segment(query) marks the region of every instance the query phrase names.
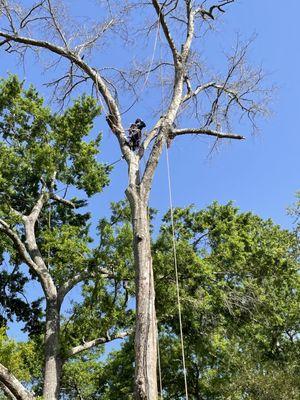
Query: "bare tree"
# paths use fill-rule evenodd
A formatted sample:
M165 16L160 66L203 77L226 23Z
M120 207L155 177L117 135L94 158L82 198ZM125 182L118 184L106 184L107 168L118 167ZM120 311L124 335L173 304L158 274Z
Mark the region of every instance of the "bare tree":
M64 100L81 83L90 81L106 111L106 121L117 140L123 157L127 163L129 183L125 192L131 207L134 238L133 246L136 268L136 294L137 302L135 344L135 398L139 400L157 400L157 379L156 375L157 353L155 298L148 213L148 202L154 174L165 145L169 146L176 137L187 135L213 136L215 140L226 139L243 140L244 136L231 132L231 127L243 116L247 116L255 128L255 117L264 112L268 93L259 86L263 77L262 71L247 67L246 54L249 43L243 46L238 40L232 54L227 56L227 70L225 74L214 73L207 79L208 73L199 57L199 38L205 37L225 11L235 0L216 1L174 0L140 2L134 0L121 2L99 1L99 22L87 28L88 22L78 23L68 15L63 2L52 0L42 0L32 4L30 8L22 8L22 2L1 0L1 19L0 44L9 53L16 53L22 58L29 49L36 51L44 50L56 57L51 65L61 62L66 71L48 83L54 90L55 95ZM147 103L147 96L143 97L144 87L152 87L154 92L159 92L163 84L169 99L156 109L159 116L147 133L138 150L134 151L128 144L123 116L138 104ZM93 65L89 60L91 52L98 50L98 56L113 48L117 36L119 44L122 39L128 47L137 37L143 47L149 37L154 37L154 47L149 60L142 61L135 57L127 66L113 65ZM56 367L49 365L49 385L44 392L45 399L57 399L56 385L50 382L55 379ZM35 253L34 267L38 269L51 293L53 292L46 268ZM195 125L178 127L184 119L187 114ZM57 311L50 319L52 324L57 322ZM32 223L27 222L29 237L32 230ZM54 352L56 344L52 343L48 352ZM58 301L56 296L51 296L48 301ZM129 94L122 96L125 88ZM146 160L144 167L141 160ZM128 103L128 95L132 101Z

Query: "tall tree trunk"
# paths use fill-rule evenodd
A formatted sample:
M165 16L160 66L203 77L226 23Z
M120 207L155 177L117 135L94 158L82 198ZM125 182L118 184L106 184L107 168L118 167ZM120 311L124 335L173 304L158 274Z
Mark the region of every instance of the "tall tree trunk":
M148 195L140 192L141 190L133 192L128 189L127 196L130 202L132 214L132 222L134 238L134 255L136 267L136 297L137 301L136 310L135 353L135 400L157 400L157 378L156 374L157 366L157 332L155 306L155 296L151 249L151 243L148 213Z
M60 382L62 363L60 355L60 308L57 303L57 299L53 300L52 299L47 301L46 316L45 348L45 370L44 375L43 398L45 400L56 400L59 398L60 386Z

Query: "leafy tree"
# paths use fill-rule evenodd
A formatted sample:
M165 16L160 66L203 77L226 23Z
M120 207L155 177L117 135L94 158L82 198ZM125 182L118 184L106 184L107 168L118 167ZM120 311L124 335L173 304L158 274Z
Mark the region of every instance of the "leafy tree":
M174 216L183 316L183 324L187 362L189 393L191 399L229 399L233 400L298 399L300 390L298 359L300 350L298 337L299 331L298 307L299 301L299 266L297 256L297 239L294 233L282 229L270 220L265 221L250 213L242 213L230 203L224 206L215 203L204 210L198 211L191 207L175 209ZM61 378L61 397L65 399L133 399L134 351L132 336L117 350L109 355L104 354L101 347L89 346L98 335L101 342L107 340L117 327L123 331L133 323L134 271L131 247L132 235L130 220L130 209L126 202L112 203L112 211L110 219L100 219L98 226L99 244L90 251L89 265L98 267L102 272L106 267L113 279L105 280L102 275L87 275L81 289L82 300L73 303L71 313L61 319L61 358L66 359L76 348L82 350L64 362ZM169 212L164 216L159 235L152 242L157 297L156 304L158 318L164 399L185 397L183 383L172 248L172 232ZM11 343L6 349L14 347L12 352L17 368L7 363L20 379L27 379L39 395L43 378L39 372L41 368L41 354L36 349L40 339L36 336L26 344L17 344L10 341L4 336L4 342ZM42 236L41 246L46 255L50 250L52 259L57 261L58 269L70 268L69 258L64 258L67 250L62 244L60 232L64 230L55 231L53 222L54 235L50 236L48 228ZM75 226L87 226L78 224L73 209L63 207L58 203L60 212L66 209ZM62 221L56 214L52 204L53 221ZM64 235L70 248L69 236ZM152 220L155 211L149 210ZM75 261L80 266L80 259Z
M184 334L188 359L188 370L190 394L194 399L234 399L247 398L265 399L270 395L272 386L267 380L266 376L272 377L273 385L279 388L271 395L283 399L292 398L296 399L300 393L299 370L296 366L300 348L297 336L299 332L298 306L299 302L299 266L294 250L298 244L294 234L280 228L269 220L265 221L250 213L238 213L237 209L230 204L223 206L214 204L206 210L198 212L190 208L175 211L176 230L179 259ZM173 303L165 301L157 305L162 333L163 372L166 366L165 388L168 394L165 398L173 398L183 391L182 379L171 379L175 376L171 353L164 353L165 340L168 348L172 348L172 342L178 334L178 323ZM156 269L161 285L157 287L158 299L175 298L174 280L167 252L171 247L170 227L167 221L156 244L158 247ZM291 378L287 380L290 390L281 386L284 375ZM179 356L178 340L175 340L175 350Z
M24 330L30 335L28 343L18 344L9 340L2 330L0 358L0 382L17 398L33 398L20 382L27 382L37 395L58 395L62 367L75 356L85 350L127 335L126 329L130 321L130 313L127 309L127 290L123 289L122 270L115 267L115 262L108 254L103 255L101 245L94 251L89 233L90 215L79 210L86 205L86 200L77 198L67 199L69 188L77 189L78 194L91 196L102 191L109 181L108 175L110 168L97 160L101 135L90 141L85 140L93 126L93 120L99 115L100 109L92 97L82 96L62 114L53 114L33 87L26 89L14 75L0 82L0 237L2 259L6 257L13 272L1 270L2 280L1 302L4 312L1 322L3 329L13 316L25 322ZM82 302L74 303L67 315L61 315L61 307L67 294L80 282L86 282L82 287ZM22 300L25 285L34 279L39 283L43 292L43 298L28 303ZM32 365L29 369L24 365L28 351L31 355L35 352L36 361L25 364ZM109 228L102 239L109 241ZM120 232L119 242L124 234L125 226ZM40 368L31 369L36 363Z
M234 400L298 399L300 392L300 374L298 361L300 354L298 306L299 302L299 265L295 252L298 243L293 232L282 229L270 220L264 220L251 213L241 213L230 203L224 206L215 203L206 209L197 212L193 207L175 210L174 214L184 335L188 376L189 398L197 400L227 399ZM153 250L157 299L156 297L159 332L164 399L184 398L184 384L183 380L172 248L172 233L169 212L165 217L158 237L153 243ZM132 383L134 359L133 340L129 340L93 370L94 392L82 397L84 399L132 399Z

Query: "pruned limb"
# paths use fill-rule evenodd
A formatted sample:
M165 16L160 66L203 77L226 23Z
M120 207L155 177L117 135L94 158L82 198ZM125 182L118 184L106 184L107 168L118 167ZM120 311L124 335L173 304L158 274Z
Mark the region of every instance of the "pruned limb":
M216 138L222 139L224 138L229 139L244 140L245 138L244 136L228 132L229 133L226 133L215 130L200 128L185 128L183 129L177 129L172 131L170 135L171 139L177 136L184 135L204 135L218 137Z
M96 339L86 342L84 344L74 347L67 352L67 354L66 358L70 358L82 352L90 349L102 344L108 343L117 339L123 339L130 334L127 331L126 332L122 332L112 335L113 336L108 335L105 337L96 338Z
M15 399L20 400L34 400L35 396L23 386L21 382L11 373L10 373L8 369L1 364L0 365L0 381L5 387L10 392L11 392Z

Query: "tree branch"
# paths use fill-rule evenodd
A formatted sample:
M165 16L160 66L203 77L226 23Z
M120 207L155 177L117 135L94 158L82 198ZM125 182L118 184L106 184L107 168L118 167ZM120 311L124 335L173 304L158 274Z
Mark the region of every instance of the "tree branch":
M30 268L37 274L44 290L46 297L52 296L56 291L55 285L49 272L41 257L36 244L35 239L26 238L26 242L29 246L28 250L18 235L4 220L0 219L0 230L12 240L20 256L27 265ZM32 232L34 229L29 221L28 223L28 217L24 217L25 221L25 230L26 228L26 218L27 220L28 229L30 229L30 236L32 236Z
M55 28L59 35L67 50L68 48L68 44L64 34L57 19L56 13L54 11L52 7L51 2L50 0L47 0L48 8L51 18Z
M177 64L179 60L180 56L180 55L177 49L174 41L172 37L168 26L166 22L165 17L162 11L162 7L160 5L157 0L152 0L152 3L159 19L159 21L161 25L166 39L168 43L171 50L173 56L174 64Z
M50 196L50 198L62 204L72 208L76 208L76 204L71 201L63 198L53 193L51 193Z
M114 279L117 277L112 272L105 268L101 268L99 267L92 271L85 270L77 274L76 274L71 278L67 280L62 284L58 290L58 297L60 302L62 302L67 293L76 285L86 279L92 278L98 276L96 275L101 275L110 279Z
M36 265L30 256L24 244L19 237L16 232L13 231L10 227L4 220L0 219L0 231L7 235L13 242L19 254L25 263L37 273L37 267Z
M129 147L125 144L127 143L126 138L125 131L122 124L121 115L117 104L110 91L106 82L96 69L91 67L83 61L83 59L76 53L57 45L43 40L38 40L26 37L10 34L4 31L0 31L0 37L7 39L5 40L23 44L30 46L46 49L71 61L81 69L92 79L103 98L108 108L109 112L107 119L108 124L117 137L123 154L128 163L132 155Z
M17 233L7 224L4 220L0 219L0 231L4 232L13 242L17 251L26 264L37 274L44 290L46 298L50 298L56 295L56 288L52 278L47 268L37 245L35 235L35 225L42 209L49 196L42 187L42 193L28 216L22 216L23 223L24 223L26 240L24 244Z
M33 394L29 392L15 376L9 372L9 370L1 364L0 365L0 381L13 395L17 400L34 400L35 398Z
M170 135L172 139L173 138L177 136L190 134L201 135L213 136L221 139L225 138L230 139L244 140L246 138L243 136L232 133L226 133L215 130L210 129L198 128L185 128L183 129L177 129L172 131Z
M31 223L34 224L35 224L45 203L46 203L49 197L49 194L43 190L45 189L43 187L42 192L38 200L32 209L30 213L27 217L25 216L24 215L23 219L30 219Z
M122 339L129 335L129 332L121 332L112 336L107 335L106 337L103 337L95 339L73 348L68 351L66 358L69 358L74 356L82 352L90 349L101 344L103 344L108 343L117 339Z
M6 395L8 399L12 400L16 400L16 398L10 390L0 381L0 388L5 395Z
M213 14L214 10L216 9L220 12L224 13L225 11L223 8L224 6L234 2L236 0L227 0L225 1L218 3L220 4L215 4L211 6L208 10L203 8L204 7L200 7L196 9L196 13L201 15L204 19L207 17L208 17L214 20L215 18Z
M151 142L157 135L159 131L160 127L162 123L162 118L164 117L161 117L157 122L150 132L149 133L146 138L142 145L144 150L146 150L149 146Z
M185 81L187 85L187 92L185 96L183 97L182 102L183 103L187 101L193 97L195 97L201 92L211 87L215 87L213 86L217 83L213 81L204 84L202 85L197 86L195 90L193 91L189 80L187 76L185 79Z
M182 48L182 57L185 62L187 61L189 54L192 42L194 35L194 27L195 11L192 9L191 0L186 0L186 7L187 19L188 23L187 24L187 29L186 40Z

